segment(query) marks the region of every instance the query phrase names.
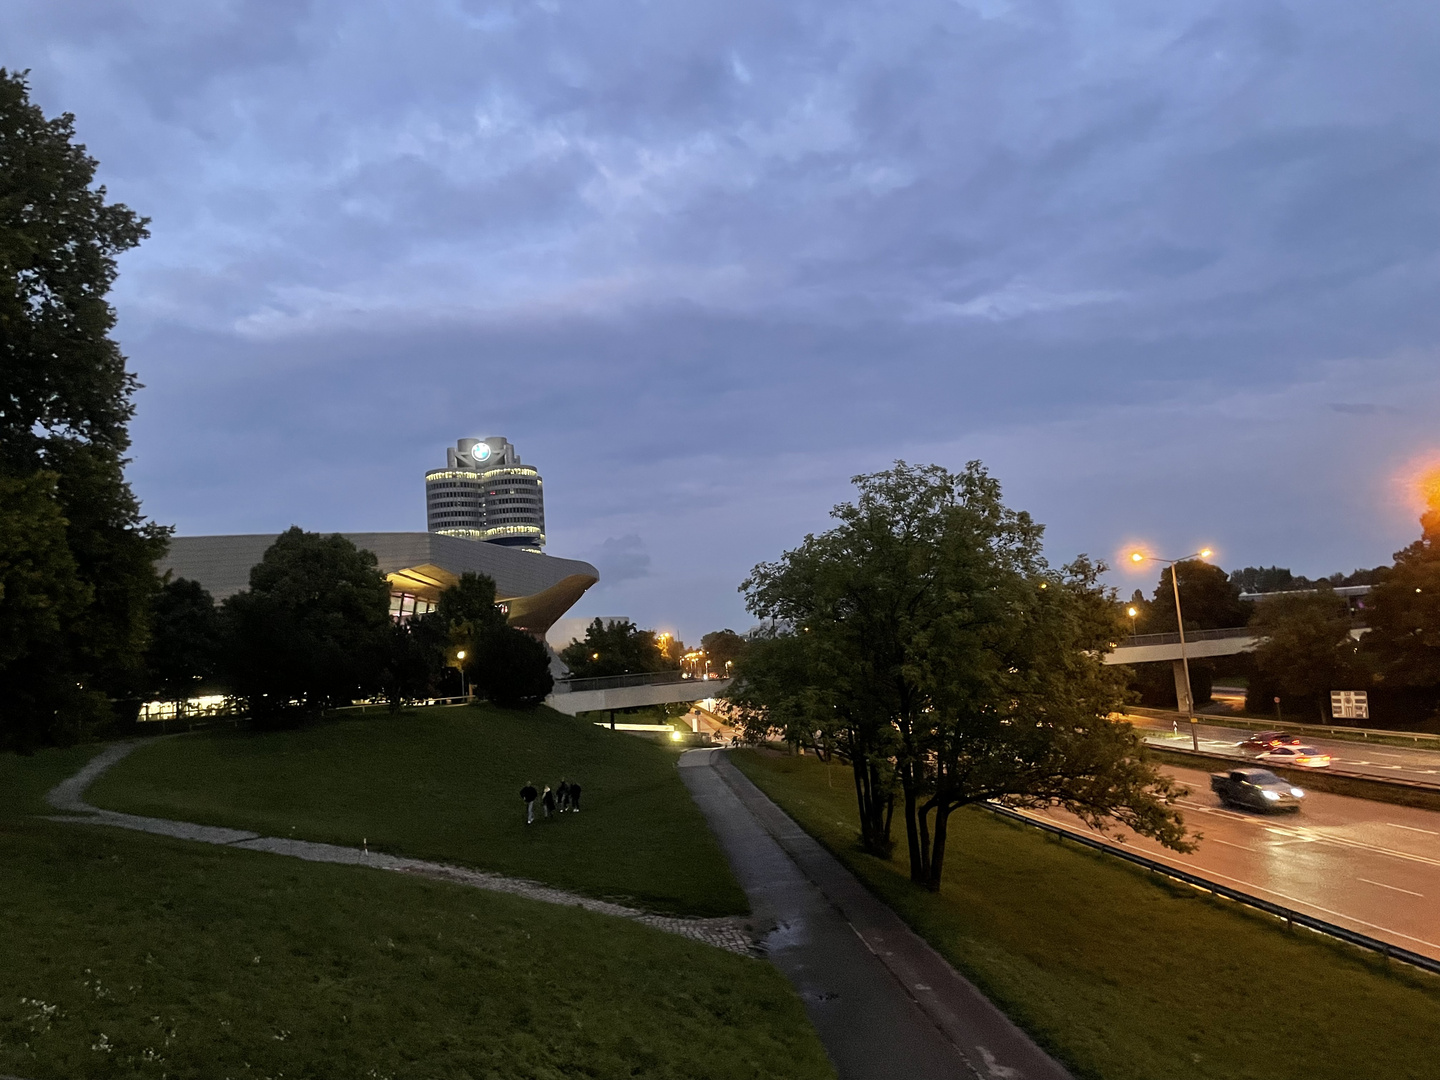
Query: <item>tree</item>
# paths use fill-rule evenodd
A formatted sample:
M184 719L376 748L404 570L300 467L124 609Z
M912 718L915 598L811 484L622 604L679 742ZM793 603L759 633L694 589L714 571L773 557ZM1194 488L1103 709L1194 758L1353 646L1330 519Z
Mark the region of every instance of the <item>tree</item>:
M1328 588L1316 591L1273 596L1259 603L1250 624L1260 639L1253 655L1257 669L1264 679L1282 693L1309 700L1322 723L1328 720L1329 691L1358 686L1362 677L1356 657L1357 644L1350 634L1352 623L1346 603Z
M151 601L151 633L147 655L149 691L162 700L182 701L192 697L200 686L216 678L220 665L223 632L220 615L209 592L196 581L178 577L163 584Z
M1413 688L1440 688L1440 487L1431 487L1429 503L1421 518L1422 537L1395 554L1395 566L1382 576L1367 598L1366 610L1370 633L1364 637L1363 651L1375 661L1380 677L1389 685Z
M584 641L573 641L560 652L561 659L575 677L600 677L661 671L678 667L678 662L668 656L653 630L640 630L629 620L619 619L606 622L597 618L587 628Z
M522 631L507 627L500 627L489 631L476 641L474 657L467 657L466 670L478 694L500 707L512 709L533 708L543 702L553 688L549 653L541 643Z
M54 494L55 476L43 472L21 478L0 476L0 703L0 748L29 753L43 744L68 741L78 735L73 719L103 710L103 703L69 676L73 667L69 654L72 641L69 628L92 602L93 591L80 577L66 537L66 523Z
M782 651L772 652L756 641L741 664L733 697L751 712L767 708L807 729L832 732L855 773L866 847L883 846L884 795L868 779L892 775L902 797L912 880L934 889L941 881L948 820L955 808L997 798L1028 806L1059 804L1098 828L1115 819L1178 850L1186 847L1183 822L1173 806L1179 790L1144 760L1141 745L1129 726L1109 718L1124 696L1122 674L1102 664L1103 654L1121 634L1114 597L1096 585L1102 567L1080 560L1056 574L1040 556L1041 527L1002 504L999 485L974 461L960 474L898 462L893 470L855 478L859 499L835 508L836 527L754 570L743 586L752 613L789 625Z
M224 605L227 627L226 659L229 678L237 694L247 700L252 718L263 726L293 725L324 710L372 695L379 687L386 641L390 632L388 583L378 571L376 557L340 535L323 536L292 527L278 538L250 573L250 588L229 598Z
M122 473L136 382L111 334L116 317L106 298L116 275L115 257L144 239L146 222L122 204L107 203L104 187L92 187L97 164L75 140L71 114L49 119L29 99L26 77L0 69L0 476L23 480L44 472L54 474L48 497L59 506L76 575L90 595L81 609L68 611L63 626L65 643L47 653L50 699L34 699L33 706L55 719L41 726L54 731L110 718L112 697L133 717L144 682L150 599L158 585L152 564L162 554L167 531L144 521ZM32 527L43 532L53 517L31 501ZM24 672L2 676L27 680Z
M1239 600L1240 587L1223 569L1198 559L1175 563L1173 569L1177 574L1186 630L1234 628L1247 625L1252 609L1252 604ZM1175 632L1177 628L1175 610L1174 591L1171 580L1172 567L1167 566L1162 570L1141 633L1156 633Z
M1248 567L1229 573L1230 580L1241 593L1266 593L1306 589L1312 585L1308 578L1295 576L1288 568L1272 567Z
M745 653L748 643L744 638L728 628L703 635L701 642L701 649L710 662L712 671L722 677L733 671L733 665L739 661Z
M449 635L440 617L433 613L403 622L393 622L384 637L382 668L379 674L379 685L392 714L398 713L405 701L434 696L447 665Z

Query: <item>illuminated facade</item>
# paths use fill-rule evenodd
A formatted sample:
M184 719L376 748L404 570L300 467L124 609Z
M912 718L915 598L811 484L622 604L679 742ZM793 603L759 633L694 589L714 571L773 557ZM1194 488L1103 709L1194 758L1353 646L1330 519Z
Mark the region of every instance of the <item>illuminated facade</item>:
M523 464L511 443L502 437L460 439L454 448L447 449L447 467L426 472L427 531L540 553L545 543L543 481L535 467Z
M540 637L598 580L598 570L587 562L557 558L517 548L428 533L342 533L358 547L375 555L378 569L389 582L391 617L400 622L432 610L441 592L469 572L486 575L496 583L496 597L510 625ZM250 572L277 538L272 534L229 536L171 537L168 552L157 564L157 571L199 582L218 602L248 587Z

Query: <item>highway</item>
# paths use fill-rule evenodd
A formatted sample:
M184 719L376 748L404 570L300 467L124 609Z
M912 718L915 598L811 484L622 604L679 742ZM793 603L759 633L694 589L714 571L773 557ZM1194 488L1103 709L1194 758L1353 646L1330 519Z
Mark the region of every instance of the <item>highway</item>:
M1180 856L1147 839L1129 834L1125 846L1155 860L1440 960L1440 813L1321 793L1308 793L1298 814L1264 815L1223 808L1209 789L1209 774L1191 769L1165 769L1192 790L1181 804L1190 830L1204 835L1196 852ZM1077 832L1093 835L1082 823L1060 811L1038 815Z
M1331 756L1333 765L1347 772L1385 779L1398 778L1440 785L1440 750L1391 746L1336 739L1313 739L1302 735L1306 745L1312 745ZM1174 735L1174 721L1136 714L1127 714L1127 718L1150 744L1160 747L1168 746L1188 749L1192 746L1188 722L1182 718L1178 721L1179 735ZM1250 731L1202 723L1198 725L1200 749L1206 752L1248 758L1254 756L1239 750L1236 744L1246 738ZM1251 731L1267 730L1262 722L1257 721Z

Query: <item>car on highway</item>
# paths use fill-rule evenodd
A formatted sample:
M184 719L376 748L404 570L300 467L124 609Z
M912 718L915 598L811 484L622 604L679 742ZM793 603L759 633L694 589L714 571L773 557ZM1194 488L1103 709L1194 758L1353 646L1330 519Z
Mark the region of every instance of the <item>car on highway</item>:
M1239 749L1259 753L1267 751L1281 745L1298 745L1302 742L1299 738L1282 731L1265 731L1252 734L1237 745Z
M1313 747L1305 745L1279 745L1257 755L1256 760L1274 764L1310 768L1323 768L1331 765L1331 756Z
M1290 784L1269 770L1254 768L1246 768L1211 775L1211 787L1224 805L1241 807L1262 812L1299 811L1304 795L1303 790Z

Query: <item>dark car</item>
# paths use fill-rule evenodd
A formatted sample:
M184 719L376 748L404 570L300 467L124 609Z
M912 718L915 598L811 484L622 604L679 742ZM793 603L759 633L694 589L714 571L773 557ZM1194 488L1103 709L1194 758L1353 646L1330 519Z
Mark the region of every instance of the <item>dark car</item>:
M1265 731L1252 734L1244 740L1237 744L1240 749L1258 753L1265 752L1281 745L1296 745L1300 743L1300 739L1285 732L1279 731Z
M1211 775L1211 787L1223 804L1265 812L1285 810L1298 811L1305 792L1268 770L1248 768Z

